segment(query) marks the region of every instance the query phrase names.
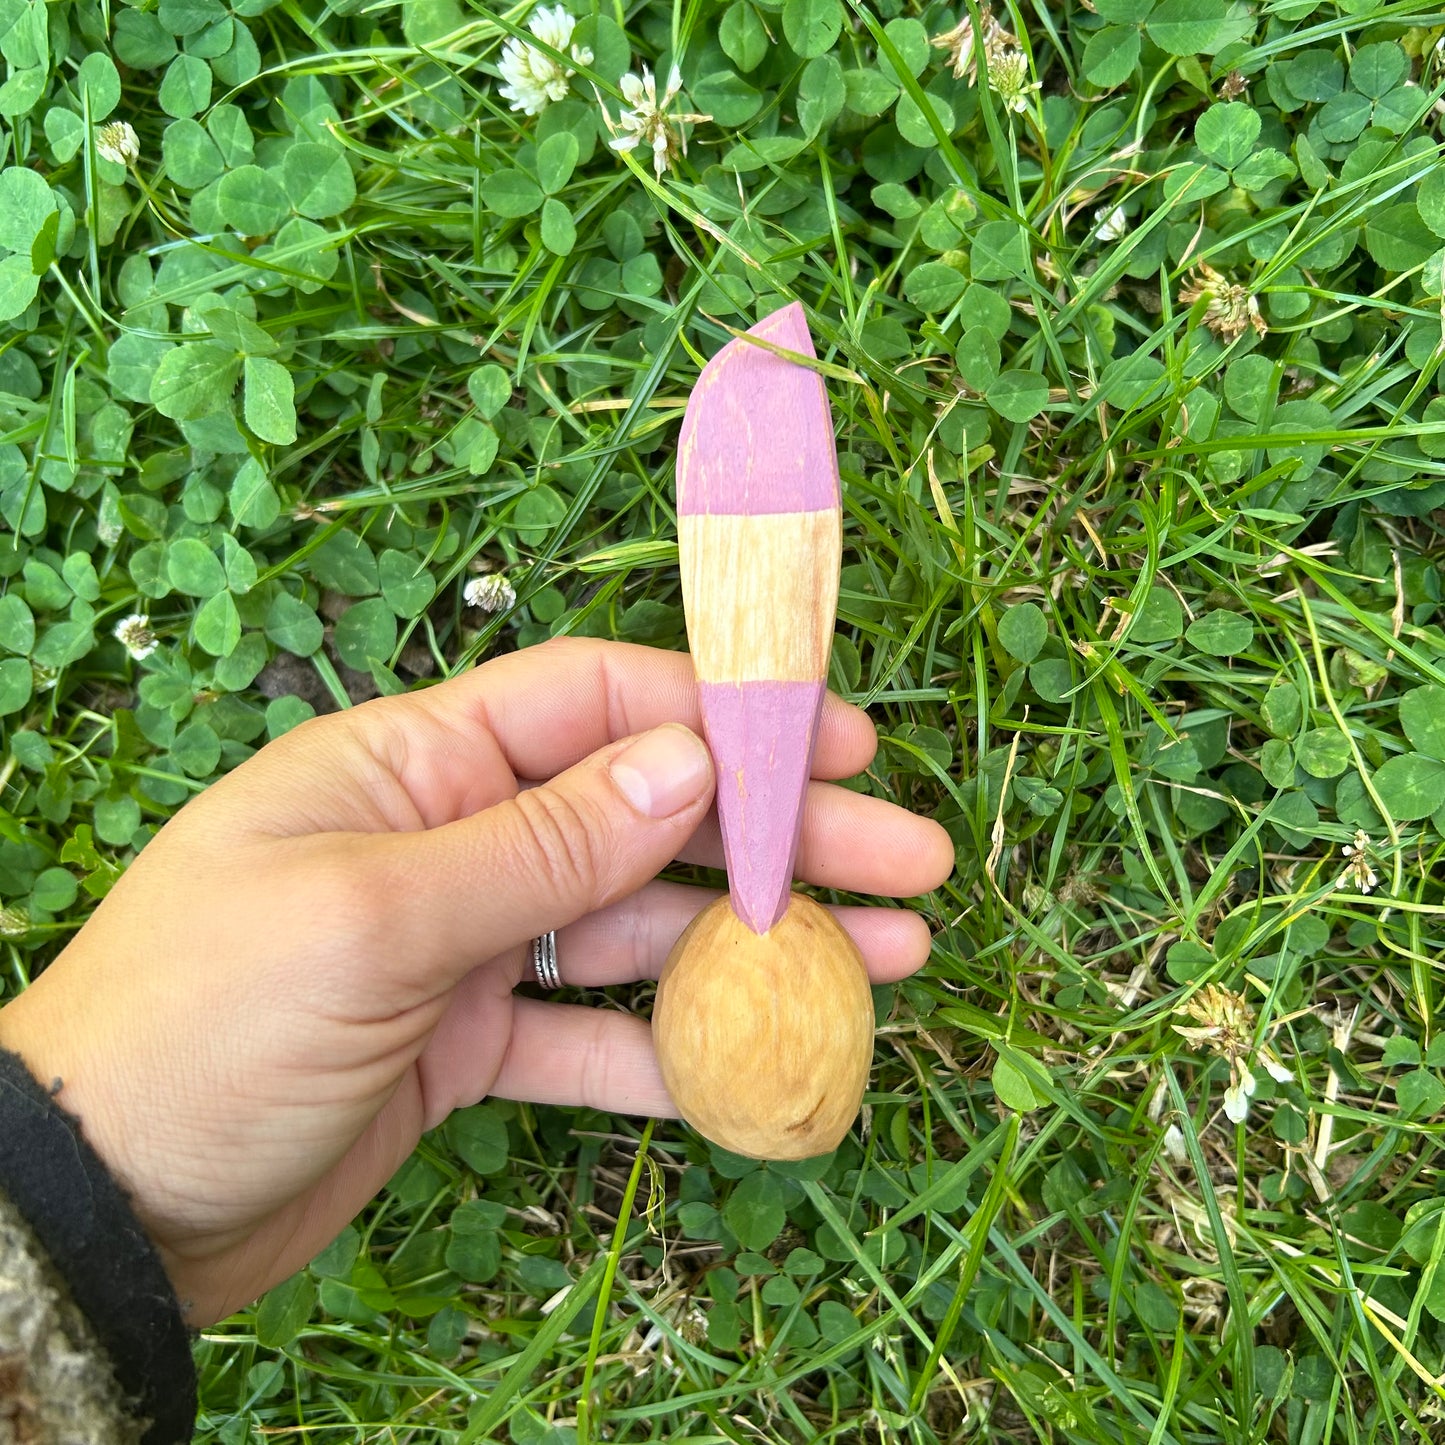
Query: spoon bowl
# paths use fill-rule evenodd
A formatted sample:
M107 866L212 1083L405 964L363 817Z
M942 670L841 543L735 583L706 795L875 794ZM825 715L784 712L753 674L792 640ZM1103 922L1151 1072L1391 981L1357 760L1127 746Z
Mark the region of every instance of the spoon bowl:
M825 907L794 892L780 920L764 934L756 933L738 917L728 896L707 907L680 937L661 972L653 1019L654 1038L664 1080L683 1117L709 1140L739 1155L770 1160L802 1159L829 1152L838 1146L858 1113L872 1056L874 1009L865 965L851 938Z

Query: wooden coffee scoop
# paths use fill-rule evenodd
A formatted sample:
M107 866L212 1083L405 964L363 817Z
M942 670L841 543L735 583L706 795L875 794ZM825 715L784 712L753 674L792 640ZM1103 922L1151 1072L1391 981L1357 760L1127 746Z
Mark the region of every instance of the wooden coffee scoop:
M723 348L705 367L688 402L678 457L679 546L684 604L706 738L713 755L730 894L705 910L678 940L661 973L652 1026L664 1079L684 1118L712 1141L739 1154L775 1160L809 1157L836 1148L858 1112L872 1052L873 1010L866 970L855 945L826 909L790 888L829 663L839 583L841 498L830 410L819 373L768 348L815 356L803 311L797 303L774 313Z

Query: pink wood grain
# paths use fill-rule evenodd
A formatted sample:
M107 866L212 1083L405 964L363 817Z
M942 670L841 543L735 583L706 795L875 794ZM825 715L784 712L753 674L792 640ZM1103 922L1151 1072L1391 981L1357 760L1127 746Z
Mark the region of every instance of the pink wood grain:
M705 734L716 764L718 812L724 841L734 911L755 933L765 933L781 918L787 907L819 717L825 691L824 683L782 682L704 683L699 684Z
M686 412L681 433L678 466L678 510L683 513L738 513L751 515L822 510L842 505L831 414L823 382L817 373L736 338L715 355L701 373ZM816 355L802 306L795 302L757 323L749 332L775 345L809 357Z

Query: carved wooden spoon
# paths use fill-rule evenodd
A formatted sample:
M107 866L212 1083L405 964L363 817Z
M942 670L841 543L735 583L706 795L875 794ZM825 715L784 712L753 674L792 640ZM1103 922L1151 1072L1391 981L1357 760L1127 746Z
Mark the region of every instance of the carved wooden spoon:
M706 737L713 756L730 894L704 912L678 941L661 974L653 1027L664 1079L683 1116L712 1141L741 1154L775 1159L808 1157L835 1148L857 1114L871 1057L874 1016L865 967L853 943L827 910L790 888L831 650L841 555L841 498L831 416L820 374L777 351L815 356L802 307L796 303L776 312L724 347L705 367L688 402L678 457L679 546L684 603Z

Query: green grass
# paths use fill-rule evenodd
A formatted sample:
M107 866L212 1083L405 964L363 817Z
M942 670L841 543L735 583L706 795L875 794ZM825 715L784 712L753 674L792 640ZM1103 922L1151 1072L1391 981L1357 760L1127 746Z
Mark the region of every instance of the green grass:
M538 118L508 109L495 66L529 12L457 3L86 4L0 2L4 155L0 274L0 714L5 725L0 852L5 988L21 989L170 810L308 712L402 689L563 631L683 646L671 474L680 411L701 362L736 329L792 298L807 304L834 409L845 489L846 558L833 684L873 712L884 743L861 787L942 819L958 845L955 878L917 907L938 932L929 969L881 998L877 1060L861 1128L830 1160L766 1169L714 1152L681 1127L491 1102L453 1117L320 1261L203 1340L202 1437L590 1441L1378 1442L1443 1438L1445 1223L1438 1178L1445 1047L1436 1029L1445 821L1445 636L1440 613L1445 410L1439 382L1445 182L1436 135L1445 11L1356 0L1107 0L999 11L1042 83L1014 113L928 42L974 12L898 0L642 0L583 14L577 36L595 58ZM696 125L668 175L606 146L623 71L679 59ZM1248 1006L1220 1047L1184 1037L1213 985ZM86 119L132 122L142 154L131 172L98 154ZM462 603L477 572L505 571L518 602L490 617ZM132 663L111 630L131 612L148 614L160 647ZM1232 1066L1251 1060L1257 1088L1241 1126L1221 1113ZM1256 1060L1266 1044L1289 1072L1276 1082Z

